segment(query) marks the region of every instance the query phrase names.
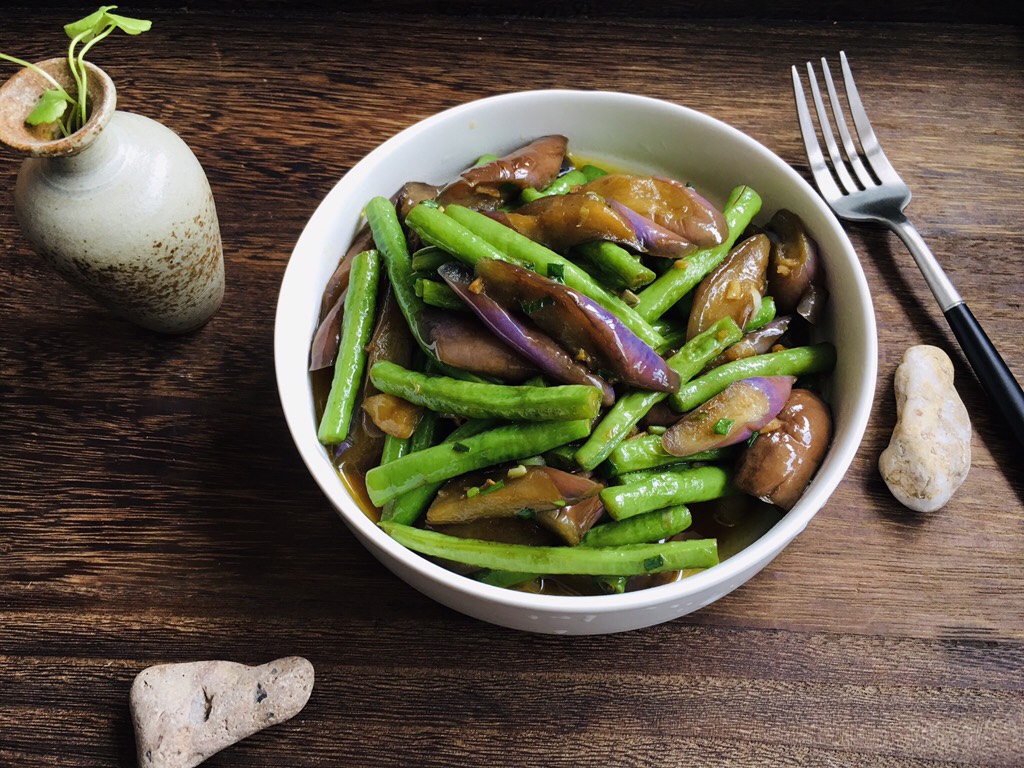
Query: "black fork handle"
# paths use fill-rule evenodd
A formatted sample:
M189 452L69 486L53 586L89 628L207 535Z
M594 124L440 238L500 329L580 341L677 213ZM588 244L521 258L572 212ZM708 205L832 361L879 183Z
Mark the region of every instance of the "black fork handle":
M939 304L956 338L988 397L999 413L1004 423L1020 446L1024 448L1024 393L1003 359L945 273L920 234L908 219L900 212L884 222L902 239L920 269L925 280Z
M965 303L960 303L947 309L944 314L952 330L984 390L1002 417L1005 426L1013 435L1020 446L1024 448L1024 392L990 339Z

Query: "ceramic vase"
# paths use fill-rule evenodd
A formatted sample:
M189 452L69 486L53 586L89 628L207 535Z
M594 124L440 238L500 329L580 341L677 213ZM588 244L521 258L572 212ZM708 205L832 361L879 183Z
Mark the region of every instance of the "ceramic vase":
M203 325L218 309L224 296L224 271L221 238L213 196L203 168L186 143L166 126L140 115L116 110L116 90L110 78L98 67L88 64L89 117L84 127L69 136L62 136L55 125L32 127L24 121L49 85L39 73L23 68L0 88L0 142L27 155L18 174L14 196L15 213L23 234L34 250L62 276L119 315L146 328L166 334L186 333ZM37 64L54 77L72 94L71 79L65 59L51 59Z

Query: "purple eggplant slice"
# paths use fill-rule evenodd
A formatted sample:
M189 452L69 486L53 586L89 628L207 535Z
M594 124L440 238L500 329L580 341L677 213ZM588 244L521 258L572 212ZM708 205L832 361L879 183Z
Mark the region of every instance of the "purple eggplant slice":
M697 251L697 245L674 232L641 215L617 201L607 199L608 206L622 217L633 230L637 243L634 248L655 257L677 259Z
M610 385L601 378L591 373L582 365L576 362L554 341L534 326L521 320L483 292L476 292L470 289L473 278L473 274L455 262L440 266L438 273L490 330L497 337L552 378L566 384L580 384L599 387L603 394L603 404L606 408L614 403L615 395Z
M770 248L770 242L766 235L758 234L744 240L732 249L724 261L698 284L694 291L692 307L687 328L687 338L691 339L725 317L731 317L740 328L744 328L759 308L766 289L766 272Z
M827 297L822 281L817 245L807 232L800 218L790 211L784 209L777 211L768 224L768 230L773 237L767 271L768 288L782 313L795 313L813 323L818 319L826 301Z
M423 408L401 398L385 393L379 393L363 399L362 407L363 411L372 421L375 426L384 433L403 439L411 437L420 419Z
M734 481L736 488L789 511L795 505L820 465L831 441L832 421L829 407L821 398L805 389L793 389L784 407L777 416L777 427L759 435L738 459Z
M344 311L344 300L347 291L343 291L337 299L334 305L323 318L315 331L311 346L311 352L309 370L316 371L333 366L340 346L341 328Z
M787 331L792 320L788 315L776 319L755 330L748 332L737 342L718 355L704 370L708 370L733 361L770 352L772 348Z
M646 177L623 174L608 174L583 185L579 190L593 192L610 201L615 201L662 228L674 233L684 240L703 248L714 247L724 242L728 232L727 224L722 213L692 188L675 180L663 177Z
M703 451L733 445L746 440L755 432L772 422L785 405L795 380L794 376L749 377L731 384L726 389L686 415L666 431L662 437L662 447L673 456L684 456Z
M642 244L630 222L618 211L597 195L585 193L570 193L563 195L551 195L540 198L519 208L512 212L495 215L499 220L529 238L563 254L574 246L582 243L603 240L619 243L639 249Z
M428 309L419 313L417 317L419 326L438 359L442 362L478 375L496 378L510 382L521 382L538 373L537 368L490 333L471 315L465 313L437 311Z
M604 485L590 479L545 466L533 466L517 477L497 475L492 471L485 476L475 473L450 480L442 486L427 512L426 520L429 525L441 525L466 522L482 518L530 516L541 510L553 510L572 505L597 495Z
M629 386L664 392L677 392L680 382L679 377L659 355L605 309L577 291L563 284L516 265L495 260L484 259L477 262L475 269L482 291L507 309L517 309L554 339L575 359L606 378L611 376Z
M543 188L550 184L560 173L568 144L568 138L558 135L550 135L537 139L505 156L483 165L473 167L463 172L460 177L443 189L436 198L440 205L458 204L482 210L495 210L516 196L524 187Z
M578 545L586 533L600 520L604 513L604 507L599 496L592 496L564 507L537 511L534 519L541 525L551 531L567 544L571 546Z

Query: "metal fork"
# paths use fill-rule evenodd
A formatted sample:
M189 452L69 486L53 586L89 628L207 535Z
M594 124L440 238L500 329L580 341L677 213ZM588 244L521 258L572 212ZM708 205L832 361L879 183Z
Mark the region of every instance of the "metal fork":
M827 160L819 144L798 68L793 65L792 74L799 124L812 174L823 198L840 218L856 222L866 222L884 225L900 237L914 258L978 379L1020 445L1024 447L1024 393L1002 358L915 228L903 213L911 198L911 192L884 154L862 104L845 53L839 52L846 95L859 146L851 135L826 59L821 58L821 68L831 110L842 144L842 152L837 144L812 62L807 63L807 75L820 129L828 154Z

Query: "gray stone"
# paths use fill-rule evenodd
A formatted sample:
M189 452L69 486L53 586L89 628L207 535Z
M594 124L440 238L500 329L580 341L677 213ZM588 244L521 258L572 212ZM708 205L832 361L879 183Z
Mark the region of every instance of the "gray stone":
M157 665L143 670L135 679L130 694L130 707L136 738L139 768L192 768L217 752L256 732L290 719L304 707L313 689L314 673L311 663L300 657L285 657L258 667L220 660Z
M935 511L943 507L966 478L970 470L972 429L968 413L954 386L952 363L944 351L934 346L920 345L908 348L894 378L897 414L897 422L889 444L879 457L880 473L896 499L912 510L923 512Z

